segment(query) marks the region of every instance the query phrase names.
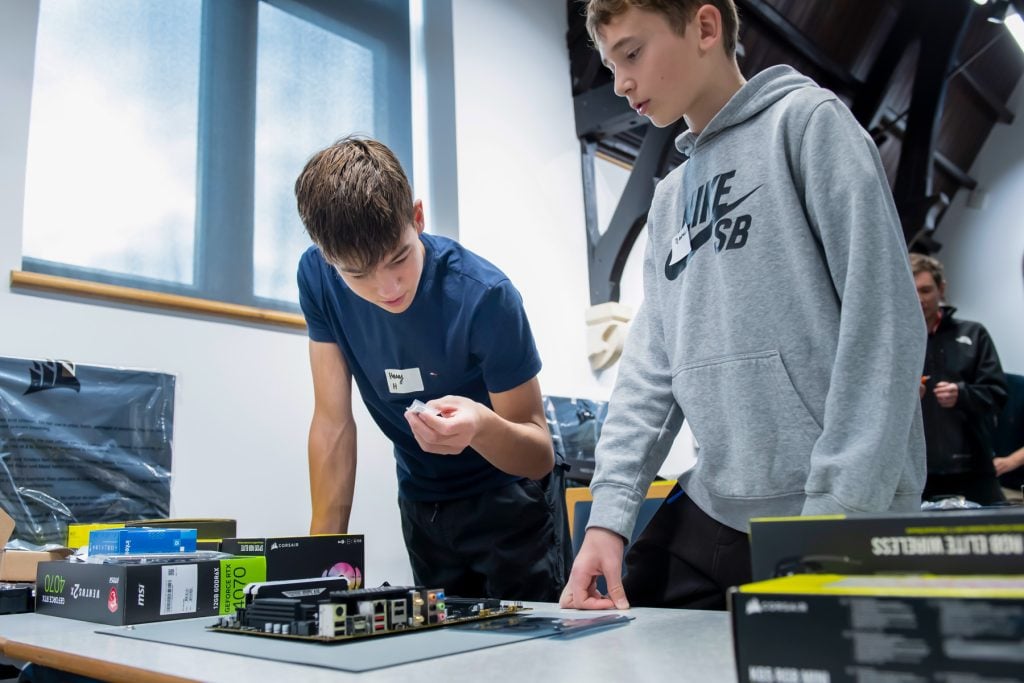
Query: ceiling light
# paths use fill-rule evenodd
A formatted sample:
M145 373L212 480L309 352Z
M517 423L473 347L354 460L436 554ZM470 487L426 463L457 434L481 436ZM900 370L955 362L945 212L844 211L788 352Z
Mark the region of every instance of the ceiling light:
M1019 13L1013 12L1005 17L1004 24L1016 41L1021 49L1024 50L1024 20Z

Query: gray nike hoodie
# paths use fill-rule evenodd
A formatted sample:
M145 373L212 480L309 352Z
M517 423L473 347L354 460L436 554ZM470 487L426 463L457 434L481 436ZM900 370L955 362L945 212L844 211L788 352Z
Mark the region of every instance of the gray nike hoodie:
M644 264L644 301L631 328L596 455L597 465L591 488L595 502L588 523L630 537L640 503L686 416L698 446L696 466L679 479L684 492L710 517L744 532L751 517L918 510L925 477L925 455L918 390L927 334L895 208L875 145L837 97L785 65L765 69L742 87L697 136L687 131L675 143L688 160L658 184L648 218L649 239Z

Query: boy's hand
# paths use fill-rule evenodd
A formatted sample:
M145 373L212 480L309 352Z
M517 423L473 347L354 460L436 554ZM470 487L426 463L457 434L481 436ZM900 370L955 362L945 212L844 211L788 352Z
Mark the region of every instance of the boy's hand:
M559 605L563 608L590 609L629 609L629 604L621 580L621 566L624 547L624 539L616 533L606 529L595 527L587 530L583 543L573 565L568 583L561 595ZM597 576L604 576L609 592L608 596L602 596L596 589Z
M942 407L947 408L951 408L955 406L958 396L958 384L949 382L940 382L936 384L934 391L938 404Z
M485 408L480 404L462 396L447 396L440 399L430 401L425 405L441 412L441 416L436 416L427 412L414 412L406 410L405 417L420 448L426 452L438 454L459 454L469 446L479 431L483 417L481 411Z

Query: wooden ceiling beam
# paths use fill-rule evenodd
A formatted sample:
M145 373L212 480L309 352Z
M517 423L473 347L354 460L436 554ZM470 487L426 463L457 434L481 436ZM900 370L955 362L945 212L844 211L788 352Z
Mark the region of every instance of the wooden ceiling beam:
M979 82L966 71L961 71L960 76L977 98L994 117L997 122L1005 124L1011 124L1014 119L1014 114L1006 106L1002 100L988 87Z
M787 46L812 63L830 78L829 88L840 90L845 94L853 94L862 84L849 70L828 56L801 31L773 6L764 0L737 0L743 15L743 19L752 19Z

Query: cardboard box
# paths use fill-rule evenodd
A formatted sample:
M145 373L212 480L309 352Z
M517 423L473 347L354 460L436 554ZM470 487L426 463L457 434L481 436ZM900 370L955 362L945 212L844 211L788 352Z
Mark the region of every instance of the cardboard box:
M840 682L997 681L1020 680L1024 665L1021 643L1024 638L1024 576L880 576L798 575L745 585L730 592L730 607L739 683Z
M135 624L184 618L233 614L237 608L245 606L244 588L247 583L266 581L265 560L261 557L238 557L225 559L188 562L138 564L115 564L68 562L44 562L38 566L36 584L36 611L41 614L115 625Z
M1024 574L1024 506L992 509L878 515L799 517L751 520L750 529L752 576L755 581L797 573L867 574L888 572L949 574Z
M4 511L0 508L0 581L21 582L26 581L30 582L35 581L37 565L41 562L60 560L65 558L72 552L66 548L49 551L3 550L10 539L14 529L14 520Z
M240 556L255 555L266 557L267 581L299 579L327 576L344 576L349 582L349 589L355 589L367 585L364 567L364 537L360 535L338 535L307 536L270 538L240 538L224 539L221 546L222 551Z

